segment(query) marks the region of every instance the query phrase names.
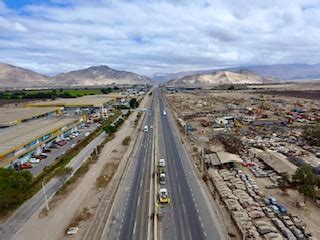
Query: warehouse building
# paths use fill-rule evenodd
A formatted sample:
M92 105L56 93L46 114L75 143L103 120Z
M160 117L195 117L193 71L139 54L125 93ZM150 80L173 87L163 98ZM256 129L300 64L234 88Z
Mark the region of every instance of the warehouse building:
M84 118L82 117L49 117L38 119L8 128L2 129L0 131L0 167L5 167L16 162L24 163L28 161L33 154L36 155L40 154L44 148L48 147L54 143L65 138L73 132L77 131L79 125L84 124Z
M60 108L55 107L35 108L18 108L15 107L11 108L0 108L0 128L6 128L33 120L44 117L52 116L61 114Z
M46 101L31 103L26 106L31 107L44 108L49 107L62 107L66 111L70 113L82 114L83 113L106 113L108 108L115 99L121 96L118 94L110 94L106 95L91 95L75 98L69 98L59 99L51 101Z

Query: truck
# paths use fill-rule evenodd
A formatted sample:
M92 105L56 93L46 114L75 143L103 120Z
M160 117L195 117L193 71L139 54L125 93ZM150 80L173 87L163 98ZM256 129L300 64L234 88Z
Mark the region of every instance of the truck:
M167 115L166 110L163 110L163 115L166 116Z

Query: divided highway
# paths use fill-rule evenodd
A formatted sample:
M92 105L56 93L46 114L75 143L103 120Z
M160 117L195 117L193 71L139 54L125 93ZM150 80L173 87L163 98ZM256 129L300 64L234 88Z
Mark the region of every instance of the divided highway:
M211 204L206 191L199 179L195 169L182 144L172 116L166 107L159 90L155 88L151 105L147 110L146 118L144 124L149 126L148 132L141 132L134 155L118 191L105 231L103 239L118 239L122 240L143 239L154 239L154 232L152 215L155 204L153 197L154 191L158 192L160 185L155 190L151 181L159 181L158 176L153 178L154 169L153 165L158 163L159 158L165 158L167 166L166 174L167 180L166 184L160 186L168 189L169 195L171 202L167 204L162 204L158 211L162 217L157 221L158 225L158 229L155 234L157 239L164 240L172 239L183 240L194 239L198 240L209 239L219 240L228 238L222 236L222 232ZM163 115L163 110L167 110L166 116ZM156 124L156 128L149 128Z

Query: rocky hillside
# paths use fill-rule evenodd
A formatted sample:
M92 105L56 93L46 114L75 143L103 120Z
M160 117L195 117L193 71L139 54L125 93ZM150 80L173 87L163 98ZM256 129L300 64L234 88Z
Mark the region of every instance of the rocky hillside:
M149 78L130 72L125 71L121 71L115 70L106 66L97 66L84 69L60 74L53 78L56 85L84 85L88 86L97 85L105 85L114 83L117 84L147 84L151 83Z
M213 73L219 70L222 71L232 71L230 72L238 71L242 69L245 69L250 71L261 76L274 78L278 79L289 80L312 80L316 79L316 80L320 79L320 64L275 64L273 65L268 65L246 66L239 67L220 69L211 69L194 71L190 71L164 74L158 73L153 76L154 80L161 82L169 81L170 80L182 78L186 76L197 75L195 74Z
M3 63L0 63L0 87L25 87L58 86L89 86L115 84L149 84L152 82L149 78L131 72L115 70L106 66L99 66L60 74L54 77L51 77L39 74L30 70Z
M276 82L276 80L272 78L266 77L262 77L250 71L244 69L235 72L229 71L219 70L212 73L194 74L196 75L186 76L180 79L169 81L166 85L173 86L182 86L186 85L203 86L214 86L228 84L256 84L269 83Z
M34 72L30 70L3 63L0 63L0 87L25 87L40 86L44 86L49 85L50 81L49 77Z

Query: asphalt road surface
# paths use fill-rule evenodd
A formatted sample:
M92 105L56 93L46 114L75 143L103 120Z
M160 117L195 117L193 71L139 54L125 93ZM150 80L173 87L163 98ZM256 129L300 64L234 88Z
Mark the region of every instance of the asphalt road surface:
M219 224L216 219L216 216L199 180L194 168L188 158L187 154L182 145L180 138L169 111L165 107L164 100L160 96L160 111L161 115L160 119L159 138L159 150L160 158L165 158L167 165L167 186L171 203L169 204L162 204L161 239L195 239L199 240L204 239L214 239L216 240L223 239ZM162 115L165 108L167 112L166 116Z
M143 132L143 128L138 140L137 147L134 153L132 161L129 166L124 180L121 186L111 215L112 220L106 231L105 239L121 239L125 240L140 239L149 239L148 235L151 233L151 225L149 224L150 214L149 204L151 195L150 190L150 183L152 176L151 168L153 153L153 129L149 126L153 126L154 114L153 99L151 105L151 106L147 108L147 113L143 123L142 128L147 124L149 128L148 132Z

